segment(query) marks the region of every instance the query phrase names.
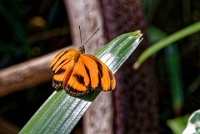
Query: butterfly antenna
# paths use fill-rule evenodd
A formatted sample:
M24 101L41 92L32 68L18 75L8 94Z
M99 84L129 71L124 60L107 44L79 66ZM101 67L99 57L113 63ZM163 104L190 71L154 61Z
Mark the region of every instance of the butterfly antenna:
M81 29L79 25L80 36L81 46L83 46L82 43L82 38Z
M95 34L99 31L99 27L88 40L87 38L87 41L82 45L84 46Z

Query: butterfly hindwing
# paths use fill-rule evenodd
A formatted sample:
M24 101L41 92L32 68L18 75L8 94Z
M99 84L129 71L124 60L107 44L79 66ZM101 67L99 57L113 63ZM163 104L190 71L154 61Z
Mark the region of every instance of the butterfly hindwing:
M101 61L95 57L91 55L87 54L80 54L80 56L77 62L75 63L73 71L65 89L70 94L74 96L79 96L84 94L90 91L91 90L101 90L106 91L113 90L115 87L115 79L112 73L108 67Z
M84 58L85 62L89 69L91 78L91 87L94 89L105 91L109 91L114 89L115 87L115 79L113 73L111 71L102 61L95 57L91 55L87 54L85 54L83 58ZM95 69L95 73L94 71ZM96 83L98 84L95 84Z

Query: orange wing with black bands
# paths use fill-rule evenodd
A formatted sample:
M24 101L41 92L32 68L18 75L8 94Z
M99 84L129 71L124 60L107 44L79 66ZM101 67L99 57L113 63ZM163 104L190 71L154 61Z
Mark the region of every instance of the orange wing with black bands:
M73 70L74 62L73 58L76 52L76 50L71 49L69 50L64 50L62 51L55 57L50 65L51 70L52 68L53 73L52 86L57 89L61 88L65 88L69 79L71 75Z
M82 95L92 90L109 91L114 89L116 84L114 76L108 67L101 61L95 57L91 55L87 54L81 54L77 63L75 64L74 69L70 78L67 85L66 90L70 95L78 95L76 96Z
M72 49L68 50L64 50L57 55L53 60L50 66L53 72L53 75L52 86L57 89L60 88L64 88L68 94L72 95L73 96L80 96L85 94L92 90L96 90L109 91L114 89L116 84L116 82L114 76L108 67L101 61L97 58L91 55L81 53ZM78 59L74 58L78 56Z

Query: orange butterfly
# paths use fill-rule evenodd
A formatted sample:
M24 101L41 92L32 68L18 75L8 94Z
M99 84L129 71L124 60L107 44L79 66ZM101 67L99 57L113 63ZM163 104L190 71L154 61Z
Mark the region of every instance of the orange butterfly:
M69 95L76 96L80 96L85 94L92 90L109 91L114 89L116 85L115 77L114 76L110 69L100 60L92 55L88 54L83 54L85 53L85 49L83 45L77 50L77 51L73 49L65 50L61 51L53 60L51 63L50 67L53 71L53 75L52 86L57 89L60 88L64 88Z

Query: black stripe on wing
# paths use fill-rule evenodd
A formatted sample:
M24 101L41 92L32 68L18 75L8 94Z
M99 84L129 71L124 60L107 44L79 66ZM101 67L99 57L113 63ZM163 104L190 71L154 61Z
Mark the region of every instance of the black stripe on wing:
M72 86L68 85L67 85L65 89L67 90L65 90L67 94L71 95L72 96L76 96L74 97L78 96L81 96L89 92L91 90L83 91L79 91L73 88Z
M86 84L87 89L91 88L91 77L89 69L88 70L87 66L85 66L86 71L89 79L89 82L87 86Z
M57 61L50 67L52 70L54 67L60 60L62 57L63 56L70 51L69 50L63 50L64 52L63 53L61 52L59 53L54 59L58 57ZM64 58L63 61L61 61L61 63L59 65L62 64L65 60ZM62 53L62 54L60 55L60 53ZM58 56L59 56L59 57Z
M83 76L77 74L73 74L73 78L74 76L75 78L80 84L85 85L84 78Z
M54 75L58 74L56 75L60 74L63 74L66 70L62 68L61 68L55 73L53 70Z

